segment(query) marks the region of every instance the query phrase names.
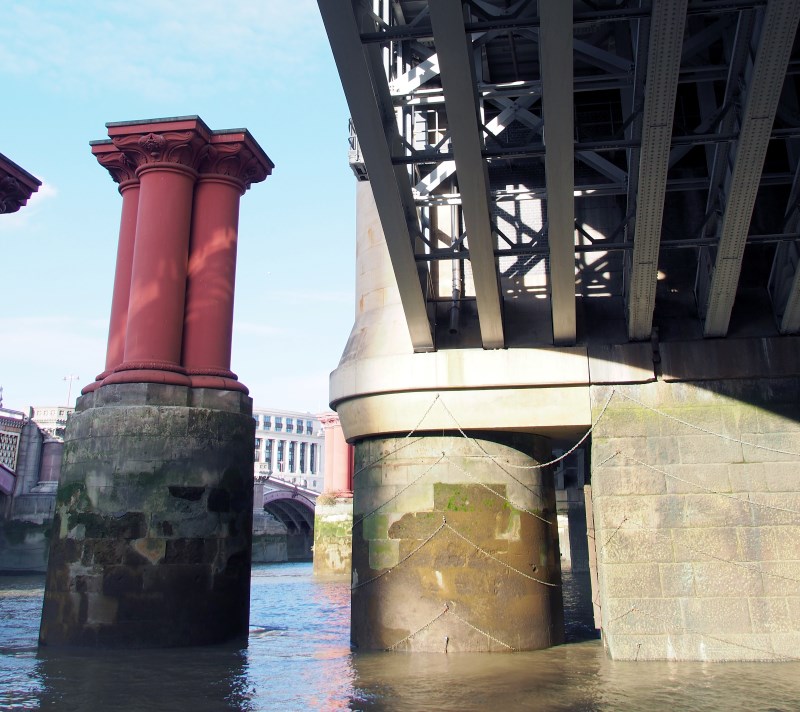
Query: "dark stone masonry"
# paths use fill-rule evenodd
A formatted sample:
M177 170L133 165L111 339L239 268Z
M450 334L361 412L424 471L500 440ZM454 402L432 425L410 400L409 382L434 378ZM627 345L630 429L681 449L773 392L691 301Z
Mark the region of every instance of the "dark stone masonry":
M125 384L105 386L80 398L66 433L62 476L57 499L40 636L42 645L71 645L109 647L158 647L211 644L246 635L248 630L253 494L252 446L254 435L251 398L240 392L200 389L160 384Z

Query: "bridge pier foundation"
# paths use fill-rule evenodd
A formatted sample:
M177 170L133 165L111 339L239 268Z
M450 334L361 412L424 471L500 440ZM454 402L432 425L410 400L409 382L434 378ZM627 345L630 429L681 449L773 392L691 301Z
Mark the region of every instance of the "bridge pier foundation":
M554 486L551 471L537 467L549 454L548 440L527 434L484 432L469 435L415 434L414 438L372 437L355 443L352 617L351 642L360 649L392 649L431 652L532 650L551 646L563 640L563 615Z
M665 660L723 661L796 659L800 645L800 494L797 461L800 445L800 379L794 378L751 378L615 385L592 388L593 409L598 422L593 432L591 493L599 589L594 599L599 601L604 643L611 657L620 660Z
M40 634L40 644L115 647L159 647L209 644L248 635L253 492L252 446L254 435L251 400L241 392L191 388L163 384L141 383L105 385L80 398L67 427L60 486L56 505Z

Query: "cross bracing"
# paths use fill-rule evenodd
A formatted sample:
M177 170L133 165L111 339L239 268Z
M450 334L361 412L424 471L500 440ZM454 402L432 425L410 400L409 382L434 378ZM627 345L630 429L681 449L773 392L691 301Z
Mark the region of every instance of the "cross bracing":
M800 332L798 177L800 161L800 49L797 39L800 4L793 0L468 0L319 0L353 119L351 162L358 177L371 182L416 351L460 343L439 337L444 312L437 304L472 303L478 339L468 344L496 348L522 343L533 319L549 321L530 331L557 344L582 342L605 323L627 340L649 339L654 328L697 337L734 335L753 310L769 309L769 320L755 314L754 320L784 334Z

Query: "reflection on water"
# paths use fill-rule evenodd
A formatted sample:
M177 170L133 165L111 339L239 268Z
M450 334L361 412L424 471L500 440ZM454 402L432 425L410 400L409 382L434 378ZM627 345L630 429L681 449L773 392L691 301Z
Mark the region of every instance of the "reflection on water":
M620 663L607 660L599 640L585 640L594 633L579 588L567 587L568 639L574 642L545 651L511 654L456 654L351 653L349 649L349 591L347 584L314 582L309 563L257 566L253 572L251 630L248 646L96 653L36 650L43 581L41 577L0 578L0 710L118 711L169 710L254 712L264 710L566 710L577 711L742 710L800 710L800 663L763 664Z

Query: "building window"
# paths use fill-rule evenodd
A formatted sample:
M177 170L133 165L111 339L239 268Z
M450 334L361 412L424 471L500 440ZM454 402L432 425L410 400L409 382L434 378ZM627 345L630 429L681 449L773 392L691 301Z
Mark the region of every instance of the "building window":
M260 462L260 454L261 454L259 449L255 449L254 454L254 461L256 462Z
M264 415L263 418L263 426L265 430L270 430L271 428L271 416L269 415Z
M256 449L260 449L262 444L262 439L260 438L255 438L255 447Z
M308 435L312 435L313 433L313 425L312 421L308 420L306 422L306 434Z
M289 455L288 468L290 472L296 472L295 464L296 458L296 449L297 443L293 441L289 443Z
M267 439L265 442L264 461L270 465L269 469L267 470L271 471L271 465L273 457L273 447L274 439Z
M317 445L314 443L310 443L309 460L309 470L311 474L316 474L317 471L316 454Z
M278 440L277 457L278 472L284 472L284 468L285 448L286 441L282 440ZM276 419L276 429L277 427L277 417Z
M294 420L291 418L287 417L286 422L286 433L290 433L294 431Z
M299 470L302 475L306 472L306 453L307 443L301 441L300 445L299 466Z
M283 418L276 415L275 420L275 431L280 432L284 431L283 430Z

